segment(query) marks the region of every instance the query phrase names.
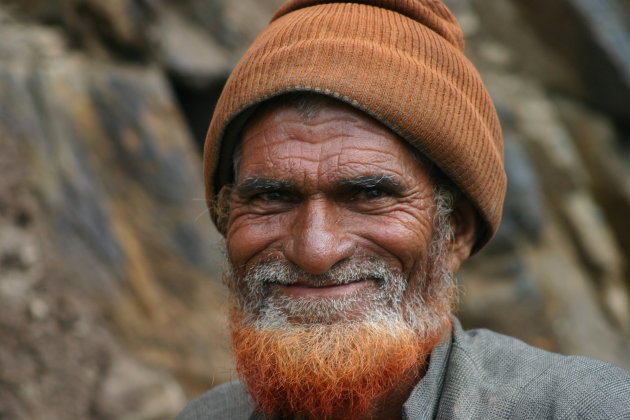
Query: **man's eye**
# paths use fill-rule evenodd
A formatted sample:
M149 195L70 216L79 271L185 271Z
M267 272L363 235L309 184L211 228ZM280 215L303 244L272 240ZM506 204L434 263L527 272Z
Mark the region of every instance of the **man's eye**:
M379 188L367 188L362 190L361 190L357 198L362 199L374 199L383 197L389 194L385 191Z
M285 201L289 198L287 194L280 191L270 191L268 192L261 193L255 196L254 198L270 202Z

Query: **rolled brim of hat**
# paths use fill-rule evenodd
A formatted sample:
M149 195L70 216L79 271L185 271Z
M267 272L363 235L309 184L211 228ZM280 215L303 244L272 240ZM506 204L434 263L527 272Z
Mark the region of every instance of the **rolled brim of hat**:
M306 3L307 7L284 7L254 42L231 74L220 97L207 134L204 156L206 196L211 209L218 190L232 180L231 156L244 122L257 104L282 94L293 92L312 92L336 98L368 114L389 128L435 163L469 199L478 211L480 227L473 252L479 250L495 233L499 226L506 185L501 131L495 108L476 70L463 54L461 36L446 36L459 28L449 12L421 9L409 11L356 3L323 3L298 1L292 3ZM416 0L384 3L403 3L408 7L416 3L420 6L438 2ZM216 224L216 214L211 214Z

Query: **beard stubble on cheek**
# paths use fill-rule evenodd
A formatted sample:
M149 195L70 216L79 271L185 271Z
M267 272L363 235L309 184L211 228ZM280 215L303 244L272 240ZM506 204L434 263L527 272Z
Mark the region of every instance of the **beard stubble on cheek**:
M274 295L270 281L290 284L296 276L306 275L285 261L270 261L261 263L239 278L229 269L224 280L233 291L234 303L231 313L232 341L238 371L259 409L266 412L287 415L301 414L318 418L362 418L374 411L376 403L407 378L418 376L432 350L450 328L453 293L452 281L445 281L442 268L435 266L431 271L437 278L418 273L413 281L419 288L410 297L406 279L380 261L369 260L351 262L337 268L328 276L342 283L364 278L376 278L377 287L345 298L326 299L322 298L309 299ZM313 282L326 280L314 277ZM439 265L439 257L433 261Z

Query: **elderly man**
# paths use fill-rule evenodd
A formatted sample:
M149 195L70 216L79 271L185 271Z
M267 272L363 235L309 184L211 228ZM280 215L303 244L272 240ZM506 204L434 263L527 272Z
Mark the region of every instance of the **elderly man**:
M224 88L209 130L205 153L206 191L213 219L226 238L229 265L224 278L233 298L231 321L233 348L240 381L217 387L190 403L178 419L306 418L311 419L465 419L600 418L630 419L630 374L618 367L583 358L553 355L488 331L463 331L451 314L456 294L454 275L463 260L486 244L498 227L505 188L500 127L495 110L474 67L464 58L462 34L451 13L437 0L369 0L348 2L291 0L280 9L237 66Z

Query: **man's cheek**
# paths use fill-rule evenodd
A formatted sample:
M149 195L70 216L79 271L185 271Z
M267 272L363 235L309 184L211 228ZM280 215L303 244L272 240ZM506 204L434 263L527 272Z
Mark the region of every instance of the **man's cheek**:
M280 233L279 223L265 223L249 216L248 220L238 220L228 226L227 245L227 249L229 257L234 264L237 270L244 269L256 257L261 256L272 251L272 244L279 241Z

